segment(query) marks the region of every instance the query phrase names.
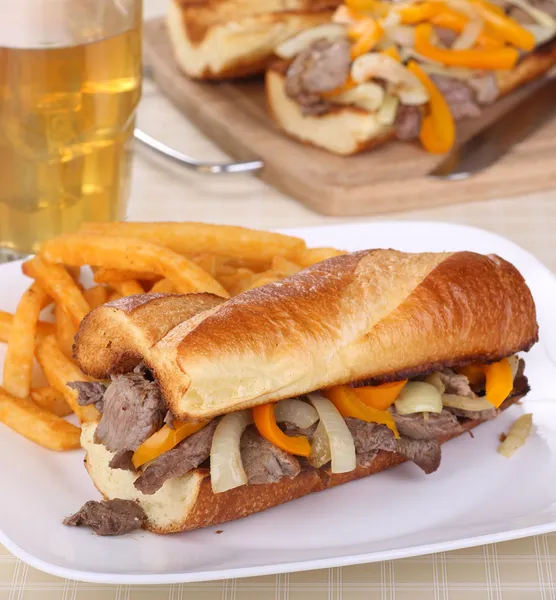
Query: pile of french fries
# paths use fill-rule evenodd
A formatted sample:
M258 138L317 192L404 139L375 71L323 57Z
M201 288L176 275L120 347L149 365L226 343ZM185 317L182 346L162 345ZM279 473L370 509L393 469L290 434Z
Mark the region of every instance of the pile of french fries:
M64 235L44 243L39 253L22 265L23 273L32 280L19 302L14 315L0 310L0 342L7 343L0 397L0 421L28 439L52 450L68 450L80 447L80 428L64 418L74 413L80 423L98 419L100 415L94 406L80 406L77 402L77 392L67 386L68 381L95 381L83 373L73 359L72 344L81 320L92 310L105 303L126 296L151 292L184 294L199 292L210 292L226 298L294 274L305 267L345 252L332 248L307 248L303 240L290 236L230 226L220 226L197 223L88 223L75 234ZM45 387L32 387L32 372L35 358L49 385ZM82 267L90 267L95 285L86 288L81 281ZM53 321L40 319L45 309L54 317Z

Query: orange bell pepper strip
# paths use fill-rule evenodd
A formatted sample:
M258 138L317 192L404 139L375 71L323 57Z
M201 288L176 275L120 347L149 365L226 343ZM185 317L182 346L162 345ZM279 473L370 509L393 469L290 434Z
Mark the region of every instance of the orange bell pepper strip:
M466 27L468 20L465 16L460 14L448 8L434 15L430 18L430 22L435 25L461 33ZM483 31L477 38L477 46L486 49L495 49L504 47L505 43L504 39L489 26L485 24Z
M536 44L535 37L533 33L523 27L514 19L500 12L489 3L482 0L470 0L486 23L502 36L506 41L520 49L525 51L529 51L533 50Z
M159 430L152 435L136 449L132 457L132 462L135 468L138 468L147 462L156 458L165 452L170 450L183 440L190 436L204 427L210 421L207 420L198 422L184 422L174 421L175 430L166 424Z
M413 25L425 21L429 21L432 17L445 9L445 5L440 2L425 2L421 3L414 3L398 7L394 4L392 9L399 14L402 24Z
M357 397L365 404L370 407L379 410L385 411L392 405L407 382L406 379L401 381L390 382L379 385L352 388Z
M363 403L354 392L354 389L347 386L336 386L323 392L324 396L328 398L335 406L343 417L352 417L367 422L371 422L386 425L394 434L396 438L400 437L392 414L386 410L378 410Z
M382 51L381 53L388 56L392 58L398 62L401 62L401 56L399 52L395 46L390 46L390 47Z
M486 382L486 399L490 402L497 408L502 404L505 399L509 396L513 388L513 377L511 367L507 357L499 361L485 366Z
M467 377L470 384L478 384L485 381L485 365L470 364L457 369L457 372Z
M348 8L357 11L366 11L371 12L379 16L383 17L387 15L390 11L391 7L389 3L378 0L345 0L344 5Z
M275 404L268 404L257 406L252 409L253 418L256 426L260 434L270 442L279 448L291 454L301 456L308 457L311 452L311 447L307 438L302 436L288 436L278 427L275 417Z
M421 82L428 91L429 97L430 114L426 116L423 122L420 133L420 140L426 150L432 153L444 153L449 151L455 142L456 132L454 120L449 107L444 97L434 84L430 78L415 61L410 61L407 67Z
M424 56L448 66L466 67L470 68L490 70L507 70L513 68L519 57L519 53L516 49L507 47L490 50L475 49L461 50L455 50L440 48L432 44L430 40L433 32L431 23L422 23L415 28L415 50Z
M383 36L383 29L373 18L366 17L361 19L348 30L348 37L356 41L351 49L351 58L355 59L360 56L369 52L374 48Z

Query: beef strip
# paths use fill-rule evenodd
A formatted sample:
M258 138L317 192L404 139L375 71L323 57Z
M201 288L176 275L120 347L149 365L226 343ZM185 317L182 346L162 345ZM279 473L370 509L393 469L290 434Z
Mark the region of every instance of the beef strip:
M418 440L426 440L442 438L453 434L460 433L462 429L455 415L445 409L440 414L430 413L426 420L422 413L418 413L406 415L401 415L395 412L393 414L400 435L407 438Z
M90 382L77 381L73 382L68 382L67 386L77 391L78 394L77 399L78 405L85 406L94 404L98 411L103 412L103 397L107 388L103 383L97 382Z
M398 439L398 451L404 456L415 463L418 466L427 474L435 472L439 468L441 457L441 448L439 440L416 440L405 438Z
M500 411L493 406L492 408L478 411L472 411L468 410L449 407L448 409L451 413L457 417L466 419L481 420L485 421L494 419L498 416Z
M113 469L117 469L126 470L130 471L135 472L135 468L132 462L133 452L132 450L124 450L118 452L114 455L109 463L109 467Z
M498 99L500 95L500 91L495 74L491 72L484 72L474 76L468 80L469 86L474 90L477 102L482 105L487 105L492 103Z
M536 24L538 23L531 15L515 5L509 4L506 7L506 13L523 25ZM543 11L552 17L556 19L556 3L552 0L529 0L530 3L536 8Z
M146 520L146 516L141 506L132 500L113 499L99 502L95 501L87 501L78 512L64 520L64 525L75 526L84 526L89 527L97 534L102 536L111 535L121 535L132 531L141 528Z
M345 418L346 422L354 439L358 464L368 466L378 451L398 452L416 464L426 473L432 473L437 469L440 463L440 445L437 440L411 439L405 438L395 439L392 431L385 426L372 423L368 423L352 418Z
M441 44L447 48L451 48L455 41L459 36L458 32L444 27L440 27L436 26L434 30Z
M172 449L164 453L154 460L134 482L135 488L144 494L151 495L157 492L168 479L183 476L191 470L196 468L209 458L212 440L218 419L214 419L200 430L185 439Z
M449 105L451 113L456 121L466 118L475 118L481 115L481 110L478 104L473 90L468 84L461 80L437 74L430 74L431 78L442 94Z
M374 451L383 450L393 452L397 451L397 446L396 441L391 430L385 426L374 423L370 423L353 418L347 417L345 420L354 440L356 454L367 454Z
M161 427L165 416L166 410L158 384L145 378L143 373L129 373L121 376L116 376L106 390L103 400L103 415L95 432L94 441L98 443L103 443L110 452L117 452L125 450L134 450Z
M446 368L439 372L441 380L445 387L445 393L468 397L476 397L470 386L468 378L464 375L455 373L452 369Z
M351 60L350 53L350 43L346 40L331 42L321 38L304 50L295 58L289 67L286 76L285 88L287 95L299 104L303 113L309 115L317 115L326 113L330 110L331 104L322 98L321 94L335 89L344 84L349 74Z
M241 438L241 454L243 466L247 475L249 484L267 484L279 482L283 477L292 478L298 475L301 470L300 464L296 457L291 455L277 447L261 436L254 427L248 427Z
M404 141L411 141L417 139L421 130L422 114L421 109L417 106L413 106L400 104L396 113L395 126L395 131L397 139Z

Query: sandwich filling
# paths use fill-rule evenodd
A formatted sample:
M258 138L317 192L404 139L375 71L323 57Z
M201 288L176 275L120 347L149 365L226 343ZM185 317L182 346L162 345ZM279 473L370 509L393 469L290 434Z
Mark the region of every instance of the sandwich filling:
M141 364L131 373L114 376L108 385L97 382L75 382L68 384L77 391L80 405L94 404L102 415L94 435L95 443L102 444L112 455L109 468L130 470L135 476L134 487L145 496L155 494L170 479L182 476L197 468L210 469L213 492L220 493L241 485L275 484L284 479L292 479L308 469L319 469L328 476L357 469L370 469L380 452L395 453L412 462L428 474L438 470L441 458L441 442L463 432L465 423L494 419L500 411L526 394L529 389L522 359L513 356L493 365L470 365L460 368L445 368L413 379L384 384L340 386L319 393L233 413L198 423L178 422L167 408L158 384L148 369ZM146 517L126 501L89 503L66 521L68 525L91 525L96 532L104 535L119 534L142 526Z
M303 116L322 116L348 107L374 115L381 126L393 128L399 140L420 140L427 151L438 153L447 152L455 140L454 121L479 117L485 107L499 98L507 89L503 79L515 69L526 54L536 50L542 55L541 47L556 36L556 3L552 0L509 0L493 3L483 0L453 0L394 2L375 0L347 0L335 12L331 23L302 32L279 45L275 53L284 61L272 66L285 75L285 92L298 106ZM430 123L442 130L442 135L434 135Z

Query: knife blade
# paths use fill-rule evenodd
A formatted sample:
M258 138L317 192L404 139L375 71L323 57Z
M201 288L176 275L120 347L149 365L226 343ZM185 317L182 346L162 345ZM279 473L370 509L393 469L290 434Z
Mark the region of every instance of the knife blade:
M515 105L494 122L487 125L467 141L452 151L428 176L433 178L453 180L464 179L489 167L510 150L517 143L523 140L556 114L556 78L549 78L545 84L538 88L535 92Z

